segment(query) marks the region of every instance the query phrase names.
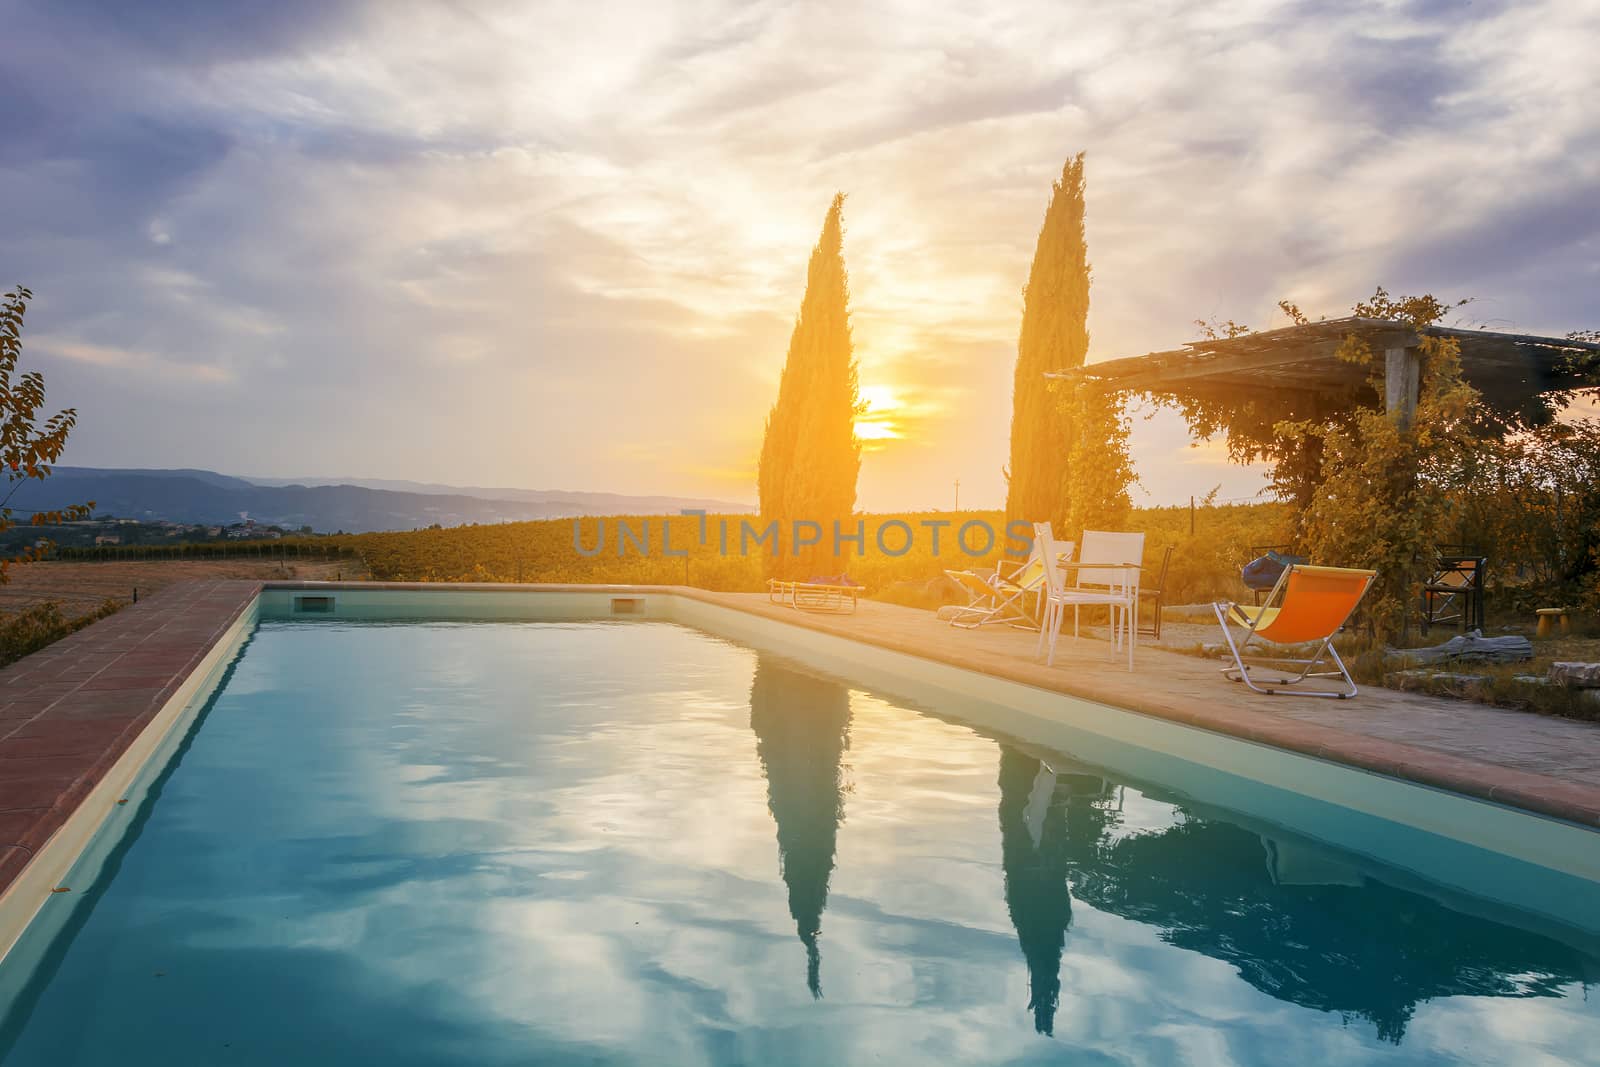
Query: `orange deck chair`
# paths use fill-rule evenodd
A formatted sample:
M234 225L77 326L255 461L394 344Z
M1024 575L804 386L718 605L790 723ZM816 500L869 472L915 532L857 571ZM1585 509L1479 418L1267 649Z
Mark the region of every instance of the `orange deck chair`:
M1262 694L1346 698L1357 696L1358 689L1331 642L1350 617L1377 576L1374 570L1340 568L1294 564L1286 567L1264 604L1256 608L1226 601L1213 606L1234 663L1223 668L1224 675ZM1254 639L1281 645L1321 642L1309 660L1266 655L1247 665L1244 654ZM1272 686L1292 686L1308 678L1342 677L1346 690L1280 690ZM1263 671L1269 668L1280 677L1271 683L1252 678L1251 667ZM1327 662L1337 670L1319 672L1314 669ZM1242 639L1235 638L1234 626L1245 628Z

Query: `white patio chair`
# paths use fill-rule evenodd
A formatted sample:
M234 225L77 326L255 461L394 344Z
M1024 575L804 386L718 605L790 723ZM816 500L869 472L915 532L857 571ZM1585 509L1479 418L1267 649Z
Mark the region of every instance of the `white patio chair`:
M1139 590L1139 578L1145 534L1096 531L1085 531L1080 544L1077 561L1062 563L1056 552L1046 553L1046 604L1038 651L1046 654L1046 665L1052 665L1056 644L1067 607L1073 608L1075 640L1079 632L1079 612L1082 606L1107 606L1111 611L1112 649L1113 658L1126 643L1129 671L1133 669ZM1065 579L1068 571L1076 572L1076 580L1070 583Z

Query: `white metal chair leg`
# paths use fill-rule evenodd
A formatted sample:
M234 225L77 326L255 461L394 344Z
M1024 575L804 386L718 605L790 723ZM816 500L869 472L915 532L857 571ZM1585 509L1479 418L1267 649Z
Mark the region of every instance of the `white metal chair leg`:
M1133 605L1124 608L1123 612L1125 625L1128 631L1127 637L1128 645L1128 668L1131 673L1134 668L1134 656L1137 637L1137 596L1135 596Z

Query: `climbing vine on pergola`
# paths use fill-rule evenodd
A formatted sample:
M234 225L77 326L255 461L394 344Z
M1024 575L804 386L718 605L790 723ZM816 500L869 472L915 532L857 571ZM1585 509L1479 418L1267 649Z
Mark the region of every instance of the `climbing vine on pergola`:
M1394 298L1381 289L1341 319L1311 321L1287 301L1280 305L1294 325L1257 333L1233 323L1203 329L1209 336L1174 350L1087 365L1074 374L1077 385L1125 395L1136 394L1180 410L1195 435L1207 439L1223 433L1232 460L1268 463L1272 490L1295 505L1297 529L1287 534L1321 563L1377 567L1381 575L1367 618L1377 635L1393 634L1403 626L1404 606L1449 518L1445 490L1453 480L1470 477L1494 443L1509 433L1545 425L1571 393L1600 385L1600 337L1552 338L1445 327L1438 322L1454 307L1430 296Z

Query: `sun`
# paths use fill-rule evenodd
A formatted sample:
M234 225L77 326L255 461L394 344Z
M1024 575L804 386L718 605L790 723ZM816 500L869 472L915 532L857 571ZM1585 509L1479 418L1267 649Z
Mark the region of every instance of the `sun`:
M864 385L859 388L860 397L866 408L856 421L856 436L863 441L884 441L901 439L902 435L896 421L896 413L901 411L904 406L892 388L885 385Z

